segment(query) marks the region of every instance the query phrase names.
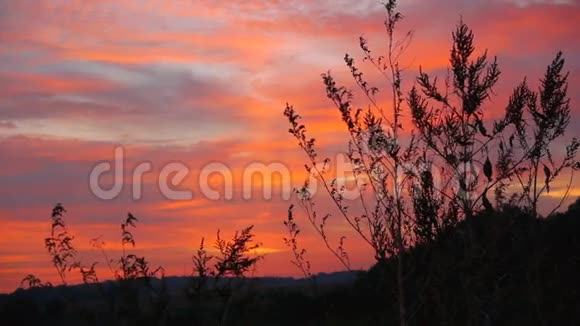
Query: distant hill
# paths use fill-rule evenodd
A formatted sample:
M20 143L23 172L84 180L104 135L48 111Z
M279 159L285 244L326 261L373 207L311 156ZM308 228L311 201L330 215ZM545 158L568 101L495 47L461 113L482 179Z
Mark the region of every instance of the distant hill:
M40 304L45 304L63 296L75 300L97 299L103 294L99 291L114 291L119 288L119 281L106 281L99 284L81 284L65 286L43 287L28 289L17 289L11 294L0 294L0 306L15 300L19 300L23 299ZM297 288L301 289L310 286L311 280L302 278L282 277L250 277L241 279L232 279L234 283L243 283L247 286L258 289L275 288ZM320 273L313 276L318 286L336 286L356 282L358 275L363 271L341 271L330 273ZM176 276L167 276L163 280L167 292L173 295L184 292L198 277ZM155 288L160 288L162 283L161 279L155 278L149 280L150 285ZM228 279L224 279L216 284L209 282L208 287L219 286L228 281ZM144 282L143 280L136 280L135 283Z

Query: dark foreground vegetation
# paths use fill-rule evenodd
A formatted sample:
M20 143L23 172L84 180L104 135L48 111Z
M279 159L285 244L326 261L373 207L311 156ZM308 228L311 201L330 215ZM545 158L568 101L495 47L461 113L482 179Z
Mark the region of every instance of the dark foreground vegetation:
M431 244L418 246L405 253L407 276L404 283L408 302L408 325L580 325L580 277L580 199L565 213L556 214L548 219L538 219L517 209L507 208L499 212L482 213L440 233ZM367 271L315 276L313 280L301 280L258 278L227 280L206 284L198 294L192 293L200 278L141 278L75 286L43 287L22 290L0 297L0 325L289 325L392 325L398 320L396 260L389 259ZM226 303L222 295L226 285L232 290L226 318L223 310Z

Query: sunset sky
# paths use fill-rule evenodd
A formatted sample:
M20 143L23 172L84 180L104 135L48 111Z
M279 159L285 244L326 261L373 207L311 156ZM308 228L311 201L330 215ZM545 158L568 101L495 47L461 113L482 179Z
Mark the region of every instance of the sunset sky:
M118 258L120 246L120 225L129 210L140 219L135 232L137 252L146 256L154 266L162 265L171 276L191 273L191 256L203 235L212 244L218 227L225 237L252 223L266 259L260 262L255 275L298 276L282 240L288 202L275 190L272 200L261 199L259 182L253 200L244 200L241 195L241 171L252 162L286 164L292 173L292 184L297 186L303 181L305 157L290 134L282 112L287 101L297 108L327 156L346 149L340 114L325 97L320 75L330 69L341 83L354 86L342 59L347 52L361 59L357 38L363 34L377 52L385 47L384 10L377 0L266 1L161 0L0 0L0 235L0 292L13 291L25 275L32 272L44 280L57 281L57 275L44 248L44 238L49 235L51 206L60 201L68 211L66 219L83 263L101 260L98 271L102 279L111 277L99 253L90 246L90 239L102 236L109 257ZM401 0L400 11L406 16L401 31L414 30L413 43L403 59L405 87L412 85L420 64L429 73L443 74L447 66L452 30L461 17L475 31L477 51L488 48L490 55L497 55L502 74L488 117L501 116L511 89L526 76L533 88L558 50L564 51L572 108L572 122L564 140L580 136L580 2L572 0L441 0L435 1ZM89 189L89 175L93 166L102 161L112 161L116 146L123 146L126 152L125 186L120 197L109 201L96 198ZM217 161L231 167L236 184L233 200L207 200L201 194L196 180L202 166ZM184 162L192 171L178 188L193 190L192 201L171 201L160 195L156 177L163 165L172 162ZM297 214L297 222L303 226L302 245L307 248L314 273L341 269L310 229L303 215ZM131 199L131 168L144 161L152 162L153 172L145 175L143 199ZM346 241L354 268L366 268L372 261L372 253L347 232L352 241ZM338 222L332 224L333 235L344 231L345 226ZM580 197L580 182L576 180L571 195ZM562 185L554 185L552 200L561 194Z

